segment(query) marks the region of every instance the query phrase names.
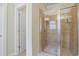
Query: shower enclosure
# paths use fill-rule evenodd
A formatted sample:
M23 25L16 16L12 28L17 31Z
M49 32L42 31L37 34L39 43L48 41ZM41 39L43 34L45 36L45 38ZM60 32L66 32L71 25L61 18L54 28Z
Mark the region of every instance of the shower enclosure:
M60 21L61 25L60 23L61 31L61 43L60 41L61 44L60 55L65 56L77 56L78 54L78 37L77 33L78 35L77 30L77 7L75 6L71 6L73 7L65 8L60 10Z
M44 54L47 55L57 56L57 45L58 47L57 43L58 45L57 38L57 14L53 15L52 16L43 14L41 10L40 11L40 51L42 51L43 56Z
M75 5L68 7L69 6L65 7L62 8L61 6L59 9L53 9L52 12L49 10L44 13L46 14L41 15L41 20L43 21L39 23L41 23L41 33L40 31L41 35L40 38L42 51L43 51L52 55L53 56L78 56L78 25L77 24L78 20L78 16L77 18L78 14L77 11L78 13L78 6L76 5Z

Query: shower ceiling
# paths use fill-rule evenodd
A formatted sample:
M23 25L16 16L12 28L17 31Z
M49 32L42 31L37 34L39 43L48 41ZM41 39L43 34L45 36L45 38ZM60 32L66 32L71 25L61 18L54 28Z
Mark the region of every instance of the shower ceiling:
M46 6L49 6L57 4L58 3L45 3Z

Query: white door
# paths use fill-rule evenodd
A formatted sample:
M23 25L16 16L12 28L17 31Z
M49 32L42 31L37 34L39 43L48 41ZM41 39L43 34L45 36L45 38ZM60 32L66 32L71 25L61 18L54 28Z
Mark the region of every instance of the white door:
M26 8L22 8L21 10L20 8L19 14L20 12L19 17L19 51L21 52L25 50L26 50Z
M0 6L0 57L2 54L2 10Z
M4 51L6 48L5 47L4 41L5 43L4 38L4 34L5 36L4 31L5 29L4 28L5 22L4 24L5 18L4 20L5 14L4 15L5 10L4 7L5 9L5 5L4 4L0 4L0 56L3 56L5 51ZM4 49L4 48L5 48L5 49Z

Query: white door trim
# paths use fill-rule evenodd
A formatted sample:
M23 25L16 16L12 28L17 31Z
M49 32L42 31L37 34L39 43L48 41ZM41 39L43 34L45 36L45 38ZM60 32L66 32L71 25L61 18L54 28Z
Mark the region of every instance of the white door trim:
M18 13L19 11L17 10L26 4L15 4L15 51L17 56L19 54L19 50L18 45L19 44L18 37Z
M31 56L32 54L32 4L30 3L24 4L20 3L22 4L15 4L15 49L16 55L17 55L19 51L18 48L18 35L17 37L18 33L17 35L18 25L17 27L18 23L17 25L18 21L18 8L23 7L21 6L26 6L26 55Z
M26 6L26 47L27 49L26 50L27 56L32 56L32 3L27 3Z

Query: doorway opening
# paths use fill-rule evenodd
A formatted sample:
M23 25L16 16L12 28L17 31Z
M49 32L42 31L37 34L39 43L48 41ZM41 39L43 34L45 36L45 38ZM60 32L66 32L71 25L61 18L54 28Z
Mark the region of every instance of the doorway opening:
M58 33L58 29L57 31L58 27L57 22L58 24L57 19L57 14L53 15L45 15L41 10L40 15L40 50L41 52L37 55L43 56L41 55L50 56L57 56L58 55L58 51L59 47L57 46L61 45L59 43L58 37L57 39Z
M25 5L18 8L18 25L17 23L18 29L18 48L19 56L26 56L26 6Z

